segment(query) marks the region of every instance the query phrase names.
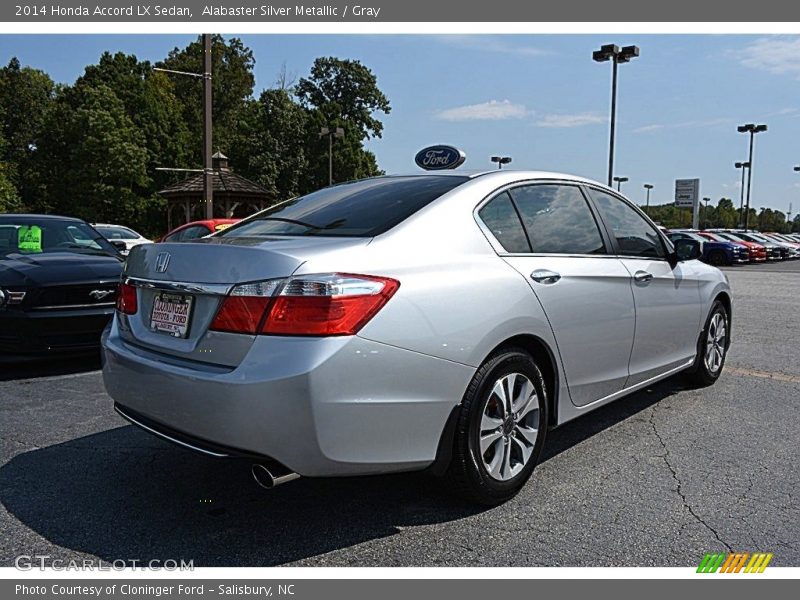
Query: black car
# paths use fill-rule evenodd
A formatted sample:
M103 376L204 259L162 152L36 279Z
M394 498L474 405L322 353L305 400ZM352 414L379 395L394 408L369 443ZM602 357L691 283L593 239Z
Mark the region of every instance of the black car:
M100 335L114 313L118 284L124 260L119 251L86 222L78 219L45 215L1 214L0 219L0 362L16 359L93 350L99 347Z

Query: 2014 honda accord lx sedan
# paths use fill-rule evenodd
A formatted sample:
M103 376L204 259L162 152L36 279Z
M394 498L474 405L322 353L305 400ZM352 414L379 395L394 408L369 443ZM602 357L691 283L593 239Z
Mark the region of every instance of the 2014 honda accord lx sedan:
M127 260L115 318L104 336L104 381L120 415L152 433L213 456L250 457L257 481L268 487L298 476L339 476L428 469L451 479L455 488L480 503L497 503L512 497L528 479L540 455L548 430L663 378L686 370L697 384L710 385L720 376L731 337L731 292L722 272L697 260L699 243L684 239L673 246L640 210L614 191L591 181L561 174L504 171L466 175L458 172L379 177L334 186L273 206L209 238L190 243L137 245Z

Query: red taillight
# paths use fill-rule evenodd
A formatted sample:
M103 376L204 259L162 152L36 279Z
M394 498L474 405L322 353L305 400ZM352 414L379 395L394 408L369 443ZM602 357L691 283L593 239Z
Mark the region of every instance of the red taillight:
M122 283L119 287L117 298L116 308L120 313L131 315L136 313L138 308L137 303L137 293L135 287L127 283Z
M255 334L259 332L259 326L269 303L272 299L268 297L251 297L227 296L210 327L214 331Z
M211 326L211 330L253 334L315 336L354 335L383 307L399 287L399 282L393 279L372 276L341 274L321 274L236 286L223 303Z

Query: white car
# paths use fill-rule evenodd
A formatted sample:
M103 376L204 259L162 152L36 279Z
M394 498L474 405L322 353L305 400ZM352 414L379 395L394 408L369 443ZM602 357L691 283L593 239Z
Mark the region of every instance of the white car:
M153 242L132 229L121 225L96 223L91 225L106 238L110 242L118 248L123 255L127 255L133 247L142 244ZM124 243L124 250L121 244Z

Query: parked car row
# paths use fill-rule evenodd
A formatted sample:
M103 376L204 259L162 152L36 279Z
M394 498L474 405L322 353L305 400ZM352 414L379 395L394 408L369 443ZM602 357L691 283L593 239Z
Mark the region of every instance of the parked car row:
M102 223L89 224L79 219L48 215L0 214L0 359L4 362L22 360L62 353L97 351L101 333L113 314L124 260L135 246L154 243L128 226ZM192 222L179 227L162 236L158 241L191 241L221 230L238 221L232 218Z
M750 231L721 229L698 230L686 229L673 229L664 231L673 242L680 239L691 239L701 242L702 254L701 260L716 266L786 260L800 258L800 234L763 233Z

